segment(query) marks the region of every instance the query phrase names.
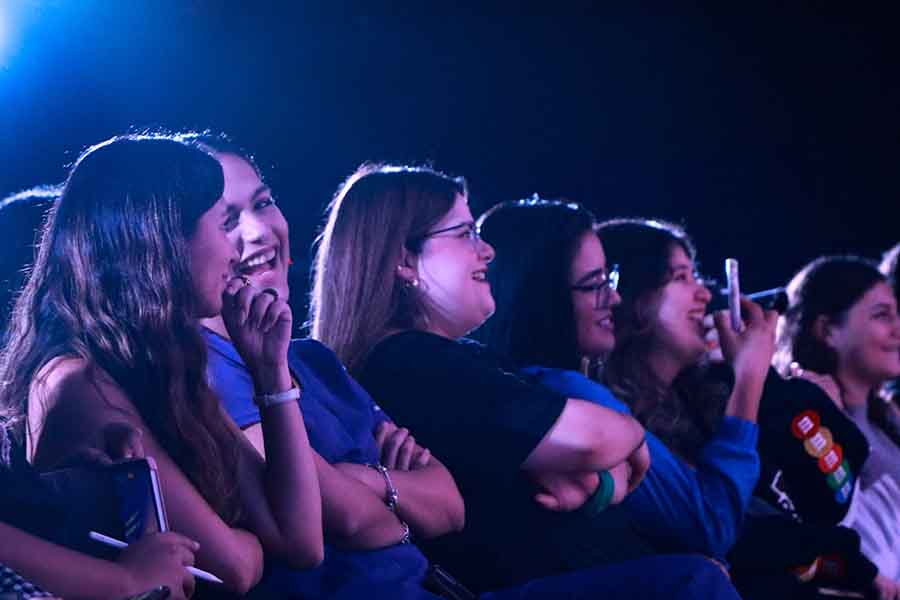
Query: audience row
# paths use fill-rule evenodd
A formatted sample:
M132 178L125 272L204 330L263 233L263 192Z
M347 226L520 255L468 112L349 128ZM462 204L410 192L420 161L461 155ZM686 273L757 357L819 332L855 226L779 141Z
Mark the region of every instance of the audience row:
M599 222L582 205L534 199L499 204L476 219L469 211L467 182L420 166L364 165L341 185L327 211L313 266L308 339L290 339L296 324L289 305L289 227L252 156L222 136L190 134L120 136L87 149L40 209L49 208L36 256L11 311L0 360L0 534L0 561L38 586L67 598L124 598L164 584L175 598L191 596L196 583L184 568L195 564L223 581L196 587L199 596L330 598L713 598L814 597L822 593L870 593L884 599L900 597L900 560L892 549L900 537L900 422L890 381L900 377L900 350L895 247L880 270L865 259L850 256L818 258L791 279L784 315L742 299L743 324L736 328L723 310L707 319L714 292L696 272L697 250L683 227L644 218ZM90 457L104 463L134 456L154 459L173 533L149 533L118 556L65 547L32 508L38 502L66 510L42 475ZM2 206L5 228L11 208L27 198ZM722 353L710 353L711 330ZM17 288L13 267L2 275Z

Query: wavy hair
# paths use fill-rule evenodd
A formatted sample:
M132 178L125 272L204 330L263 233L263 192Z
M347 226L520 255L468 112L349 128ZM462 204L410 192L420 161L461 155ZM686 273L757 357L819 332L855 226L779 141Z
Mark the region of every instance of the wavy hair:
M722 416L728 390L725 384L708 376L704 365L698 364L682 370L669 387L664 384L649 365L647 358L655 343L652 313L661 288L670 280L669 259L674 248L681 247L693 262L696 258L696 249L684 229L678 225L660 220L638 219L614 219L602 223L596 228L609 259L619 264L622 275L618 289L623 302L614 309L616 346L604 362L602 378L615 394L630 406L635 417L677 454L689 462L695 462L703 445L707 443L717 428Z
M497 251L488 271L496 307L493 316L475 332L475 336L495 351L511 358L520 366L536 365L577 371L580 367L581 355L578 349L574 310L569 282L571 267L582 235L593 232L596 221L592 213L577 203L545 200L536 197L497 204L480 216L477 222L483 239Z
M90 148L78 158L48 219L32 274L14 309L8 343L0 355L0 403L15 434L24 435L24 416L31 382L52 358L71 355L85 360L89 368L107 373L132 401L147 426L218 514L231 523L238 521L240 504L237 488L237 441L222 419L218 400L206 381L206 346L196 319L188 244L198 220L222 195L224 180L220 164L207 154L164 135L131 135L114 138Z
M364 164L341 185L328 208L326 224L317 241L313 268L309 323L313 337L332 349L353 374L360 370L369 351L391 330L422 328L425 316L423 300L414 288L404 285L397 276L397 267L401 264L402 248L419 253L424 235L451 210L457 196L466 194L466 184L462 178L453 178L426 167Z

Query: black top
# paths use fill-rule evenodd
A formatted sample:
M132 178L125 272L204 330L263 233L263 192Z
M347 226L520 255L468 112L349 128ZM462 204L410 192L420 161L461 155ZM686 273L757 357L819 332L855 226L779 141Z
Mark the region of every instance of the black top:
M811 524L834 525L840 522L848 511L854 483L869 453L868 443L857 427L833 402L818 385L802 379L783 379L772 369L766 381L759 412L759 451L761 462L761 476L755 495L780 508L798 521Z
M24 444L17 444L13 441L9 464L0 463L0 521L27 531L40 537L54 539L56 534L63 526L66 520L66 503L64 498L54 492L47 482L41 479L25 458Z
M0 463L0 521L36 536L75 550L106 558L114 556L117 552L89 539L89 531L94 530L122 539L129 540L126 530L143 531L143 521L129 522L123 516L117 491L107 469L101 465L85 465L39 474L26 459L24 445L13 442L10 464Z
M498 588L542 576L593 565L634 558L651 553L651 547L635 533L624 511L616 506L592 517L580 512L555 513L542 509L533 499L534 489L519 467L557 421L567 398L543 387L518 372L509 362L489 352L484 346L468 340L454 341L428 333L412 331L388 337L371 351L359 379L380 406L446 465L459 486L467 507L465 531L422 544L430 558L479 591Z

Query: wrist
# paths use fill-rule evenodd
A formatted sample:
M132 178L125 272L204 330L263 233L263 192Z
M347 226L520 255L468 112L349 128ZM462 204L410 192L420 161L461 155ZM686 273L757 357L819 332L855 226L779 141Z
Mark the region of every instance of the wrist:
M389 472L388 469L379 463L372 463L367 465L367 466L380 474L384 482L384 490L383 500L385 504L392 512L396 512L397 504L399 500L399 493L394 485Z
M747 365L737 364L734 367L735 382L734 386L737 391L739 387L749 391L762 390L769 371L768 363L761 368Z
M132 571L123 564L117 562L109 564L112 566L111 579L107 584L110 597L121 598L126 598L148 591L139 589L139 584L138 579Z
M293 387L293 383L289 369L285 361L284 364L268 366L258 366L251 370L251 377L253 381L254 389L254 393L258 395L265 394L272 394L286 391Z

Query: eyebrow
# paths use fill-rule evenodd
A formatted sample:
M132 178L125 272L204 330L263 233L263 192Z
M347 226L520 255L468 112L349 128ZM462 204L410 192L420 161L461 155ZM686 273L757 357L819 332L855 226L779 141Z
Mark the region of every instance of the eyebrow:
M262 184L252 193L251 198L254 199L264 193L271 193L270 187L264 184ZM240 212L240 210L235 203L228 202L224 204L224 214L232 213L236 212Z
M895 310L895 307L891 304L887 302L879 302L871 307L870 310L874 312L882 310Z
M589 280L599 276L606 276L606 268L601 268L590 271L579 278L573 285L581 285L585 283Z

